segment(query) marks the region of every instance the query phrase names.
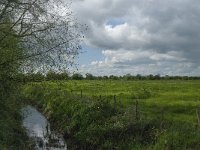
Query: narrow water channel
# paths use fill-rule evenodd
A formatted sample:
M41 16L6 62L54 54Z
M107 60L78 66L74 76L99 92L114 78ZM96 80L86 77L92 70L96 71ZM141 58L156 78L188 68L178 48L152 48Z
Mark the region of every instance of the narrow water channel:
M54 132L50 130L50 124L46 118L39 112L34 107L30 106L27 106L23 108L22 111L24 117L23 122L23 126L26 128L28 136L34 140L35 144L35 149L38 150L67 150L67 147L65 142L61 135Z

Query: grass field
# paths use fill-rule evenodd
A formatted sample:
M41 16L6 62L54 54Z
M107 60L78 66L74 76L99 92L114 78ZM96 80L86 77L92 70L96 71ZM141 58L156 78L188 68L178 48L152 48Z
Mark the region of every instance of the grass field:
M140 105L141 103L141 111L148 112L156 113L163 112L167 117L184 120L185 121L192 121L196 124L196 108L200 107L200 80L194 81L181 81L177 80L171 81L167 81L163 80L159 81L158 80L154 81L135 81L113 80L106 81L88 80L78 80L80 81L72 80L69 81L59 82L50 82L42 83L50 87L64 89L77 95L81 95L81 90L83 96L94 98L93 97L101 97L110 101L114 101L113 100L114 95L116 95L116 100L121 102L123 105L127 105L134 104L137 99Z
M67 132L69 131L64 129L70 122L65 123L57 121L62 119L62 114L66 114L67 117L71 119L75 119L78 126L77 133L73 133L73 137L78 138L81 146L80 139L84 143L87 138L89 138L89 145L95 144L90 138L95 138L95 134L100 135L96 133L92 135L85 136L93 130L88 128L93 122L82 123L84 119L92 118L97 121L100 120L95 114L100 113L89 104L97 101L97 108L102 105L101 115L105 115L108 111L111 115L105 117L108 119L92 126L103 126L103 128L106 132L102 135L101 142L96 144L97 148L101 144L100 149L106 149L113 148L113 144L118 149L123 149L123 142L126 148L131 149L195 149L200 149L200 133L198 125L196 112L200 106L200 80L191 81L169 80L156 80L152 81L148 80L142 81L110 80L96 81L98 80L70 80L68 81L33 83L25 86L23 91L26 99L33 99L32 102L38 102L35 104L41 105L42 109L46 111L49 116L60 125L61 132ZM106 134L114 134L110 131L117 132L113 129L118 122L122 125L117 126L116 130L123 134L123 141L107 138ZM135 120L135 104L138 100L138 108L137 106L139 120ZM106 123L114 127L108 129L103 122L108 122ZM73 115L84 107L77 116L73 118ZM117 118L114 123L109 121L114 117ZM132 113L132 122L130 116L126 117L128 113ZM69 101L63 99L73 99L74 101L69 103ZM137 131L141 131L137 135L131 134ZM87 111L89 110L94 112L93 116ZM55 106L62 108L63 111L58 110ZM73 111L66 113L69 109L74 109ZM128 128L131 132L126 134ZM110 141L105 146L105 141ZM97 131L102 129L99 128L94 130ZM140 142L147 140L147 143ZM103 100L103 104L98 102ZM114 113L110 113L112 109ZM88 144L84 146L88 148ZM146 127L148 131L146 134ZM82 131L82 125L84 128Z

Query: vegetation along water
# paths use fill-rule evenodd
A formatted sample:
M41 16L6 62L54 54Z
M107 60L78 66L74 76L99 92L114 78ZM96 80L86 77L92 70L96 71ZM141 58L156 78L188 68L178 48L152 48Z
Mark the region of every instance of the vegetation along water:
M22 96L26 103L34 105L43 111L43 112L49 119L55 129L62 134L67 142L69 149L181 149L200 149L200 133L198 120L200 103L200 81L184 80L148 80L142 81L130 80L72 80L64 81L59 81L33 82L26 85L22 88Z

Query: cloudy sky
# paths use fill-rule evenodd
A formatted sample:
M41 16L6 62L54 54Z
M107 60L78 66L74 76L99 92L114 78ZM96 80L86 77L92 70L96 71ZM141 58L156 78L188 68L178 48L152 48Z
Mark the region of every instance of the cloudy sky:
M85 24L89 27L85 32L85 38L82 49L83 53L79 55L79 72L84 73L91 73L95 75L123 75L129 73L134 74L141 74L180 75L200 75L200 4L200 0L74 0L72 6L73 11L76 17L81 24Z

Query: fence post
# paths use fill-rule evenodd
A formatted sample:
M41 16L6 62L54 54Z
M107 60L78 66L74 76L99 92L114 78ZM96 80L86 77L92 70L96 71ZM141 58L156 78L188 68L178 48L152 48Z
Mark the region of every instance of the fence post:
M81 99L83 96L83 90L81 88Z
M116 111L116 95L114 95L113 97L114 103L114 107Z
M200 122L199 113L198 109L196 109L196 112L198 124L200 127Z
M139 119L138 112L138 100L136 100L135 107L135 113L136 117L135 115L137 121Z

